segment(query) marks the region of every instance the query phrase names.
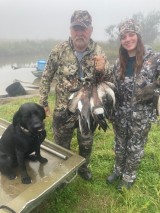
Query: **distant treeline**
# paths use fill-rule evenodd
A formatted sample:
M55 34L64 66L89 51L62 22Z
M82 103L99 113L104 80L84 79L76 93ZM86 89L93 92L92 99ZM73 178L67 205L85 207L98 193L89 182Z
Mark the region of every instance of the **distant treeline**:
M42 54L44 53L45 55L49 53L54 46L59 42L58 40L54 40L50 39L51 40L0 40L0 57L5 57L20 56L32 54Z
M0 57L3 58L13 57L18 56L37 55L45 55L45 56L49 54L51 50L57 43L62 42L59 40L54 40L50 39L48 40L0 40ZM108 57L108 59L110 59L114 60L117 56L118 50L118 46L116 45L111 44L111 45L106 42L96 42L98 43L102 46Z
M41 54L48 55L53 47L58 43L62 41L50 39L48 40L0 40L0 57L6 58L7 57L21 56L34 55ZM100 42L96 42L98 43L102 46L108 58L111 62L115 60L118 56L119 43L115 42L108 42L102 41ZM160 42L154 42L156 43L152 44L152 48L156 51L160 51Z

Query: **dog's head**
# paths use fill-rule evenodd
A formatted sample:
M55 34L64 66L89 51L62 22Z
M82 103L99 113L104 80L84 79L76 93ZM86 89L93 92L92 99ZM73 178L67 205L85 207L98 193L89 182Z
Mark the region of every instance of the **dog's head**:
M29 132L34 133L42 131L44 129L44 125L43 120L46 118L44 108L38 104L30 102L31 103L26 103L20 106L19 110L14 114L13 119L13 126L19 125L23 128L28 130Z

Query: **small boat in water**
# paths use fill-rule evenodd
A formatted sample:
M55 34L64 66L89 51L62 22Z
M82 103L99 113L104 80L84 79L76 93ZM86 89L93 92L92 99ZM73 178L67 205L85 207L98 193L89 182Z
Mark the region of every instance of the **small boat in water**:
M36 77L39 78L42 76L43 72L43 71L38 70L34 70L33 72L32 70L32 74Z
M24 68L35 68L33 69L35 70L31 71L34 76L38 78L39 78L41 77L46 65L46 61L44 60L38 60L35 64L27 65L22 65L12 64L11 66L13 70Z
M40 78L42 75L46 65L46 61L44 60L41 60L37 61L37 69L33 71L32 72L32 73L35 77Z

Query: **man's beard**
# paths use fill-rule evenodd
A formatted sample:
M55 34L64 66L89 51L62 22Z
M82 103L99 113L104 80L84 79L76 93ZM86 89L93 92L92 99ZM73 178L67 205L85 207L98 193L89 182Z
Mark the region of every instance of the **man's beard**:
M81 38L76 38L74 42L75 47L80 50L82 50L86 49L87 45L87 41L86 43L85 39Z

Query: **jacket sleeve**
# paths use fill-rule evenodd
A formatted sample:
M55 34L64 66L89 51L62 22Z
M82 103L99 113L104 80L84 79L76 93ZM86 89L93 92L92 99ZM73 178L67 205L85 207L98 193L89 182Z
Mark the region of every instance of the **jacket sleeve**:
M58 53L56 48L52 50L49 56L46 66L45 71L44 71L41 79L39 91L40 95L40 104L44 107L48 106L48 95L50 91L52 81L54 77L57 70L58 64Z

